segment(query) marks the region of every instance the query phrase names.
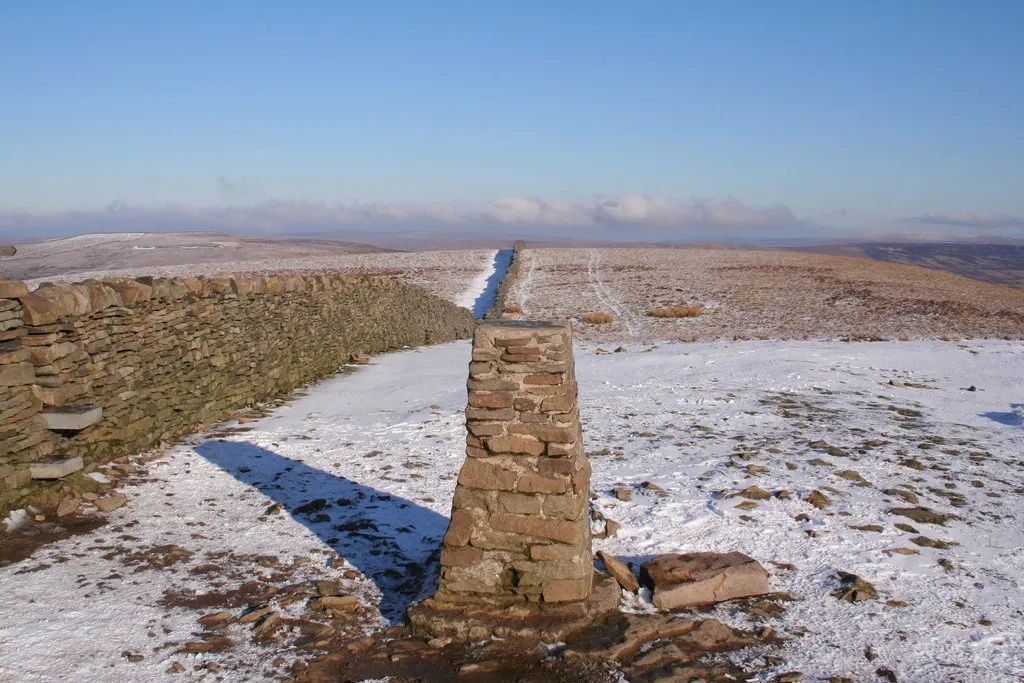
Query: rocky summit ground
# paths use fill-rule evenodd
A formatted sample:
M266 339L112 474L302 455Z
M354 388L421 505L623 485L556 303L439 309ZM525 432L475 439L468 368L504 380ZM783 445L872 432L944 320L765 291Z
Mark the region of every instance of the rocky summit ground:
M9 516L0 577L0 678L22 681L332 680L571 680L928 681L1001 682L1024 677L1023 426L1014 410L1024 379L1024 349L1008 341L644 343L622 340L613 344L582 342L575 347L585 439L593 468L595 547L634 565L663 553L715 550L744 552L768 568L771 595L673 615L656 615L648 594L620 594L620 617L564 643L534 643L524 650L494 642L459 646L413 639L397 624L407 604L433 590L437 546L447 524L456 473L464 460L467 342L391 354L184 442L85 474L63 518L29 510Z
M577 319L577 337L602 341L621 339L661 340L850 338L854 339L985 338L1024 338L1024 292L930 269L838 256L771 250L596 248L590 249L525 249L520 267L522 275L507 302L529 319ZM701 307L698 317L666 318L651 316L651 310L676 306ZM582 314L590 312L606 314L609 322L588 323Z

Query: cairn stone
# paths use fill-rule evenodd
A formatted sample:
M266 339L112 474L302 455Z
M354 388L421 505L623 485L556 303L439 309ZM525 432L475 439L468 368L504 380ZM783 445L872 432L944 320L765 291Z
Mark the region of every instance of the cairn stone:
M516 321L493 321L479 324L475 329L468 381L467 458L459 474L450 523L440 555L441 572L435 597L409 611L414 629L444 637L463 637L462 627L489 614L497 619L514 616L521 621L528 616L584 615L594 582L589 519L590 466L583 449L569 324ZM438 618L446 608L460 612L452 619Z

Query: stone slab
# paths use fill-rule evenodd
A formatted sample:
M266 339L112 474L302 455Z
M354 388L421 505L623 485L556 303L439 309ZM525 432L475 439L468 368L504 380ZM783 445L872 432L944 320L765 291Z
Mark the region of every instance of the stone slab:
M673 610L698 605L709 604L732 599L769 593L768 572L753 558L738 552L723 553L699 552L698 553L662 555L641 565L641 581L652 589L654 605L660 610Z
M640 586L638 580L630 569L624 562L604 551L598 551L597 555L609 573L623 589L633 593L638 591Z
M75 472L80 471L85 466L82 457L78 456L74 456L66 459L44 461L33 463L30 467L31 479L59 479Z
M46 409L40 413L49 430L79 431L98 422L102 419L102 406L59 406Z

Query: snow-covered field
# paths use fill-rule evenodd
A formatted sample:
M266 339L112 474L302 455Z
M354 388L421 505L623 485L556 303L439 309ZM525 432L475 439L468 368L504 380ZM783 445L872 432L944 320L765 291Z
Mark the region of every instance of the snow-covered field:
M836 675L871 681L883 665L904 681L1007 681L1024 677L1024 427L1011 409L1024 385L1024 346L1004 341L875 343L751 342L632 344L625 353L597 353L594 343L579 344L576 353L586 444L591 455L596 506L622 526L616 537L595 541L595 547L637 561L665 552L742 550L769 568L773 587L794 597L779 615L751 613L740 602L721 605L712 614L737 627L770 626L786 639L776 671L802 670L809 681ZM464 458L463 410L469 344L457 343L378 356L371 365L316 385L263 418L194 438L143 464L125 487L130 504L110 514L108 526L43 547L32 558L0 569L0 680L138 681L216 677L240 681L280 673L301 653L280 641L252 644L249 624L234 624L220 631L231 640L211 653L178 652L183 644L200 640L199 615L225 610L236 616L266 602L286 618L303 616L303 586L329 578L360 601L347 632L355 637L397 618L409 601L432 591L436 547L446 527L455 476ZM852 572L876 585L879 599L854 604L836 599L837 571ZM943 526L893 515L889 510L917 506L951 517ZM815 490L830 501L822 510L803 501ZM752 485L770 493L769 498L735 496ZM629 501L611 495L615 487L632 488Z

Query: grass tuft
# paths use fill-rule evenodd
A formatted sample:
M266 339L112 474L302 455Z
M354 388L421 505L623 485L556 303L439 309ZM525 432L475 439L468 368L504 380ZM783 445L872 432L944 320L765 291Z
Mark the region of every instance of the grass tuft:
M703 312L703 307L699 305L679 305L652 309L646 313L650 316L660 318L688 318L700 316Z

